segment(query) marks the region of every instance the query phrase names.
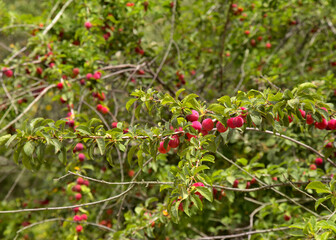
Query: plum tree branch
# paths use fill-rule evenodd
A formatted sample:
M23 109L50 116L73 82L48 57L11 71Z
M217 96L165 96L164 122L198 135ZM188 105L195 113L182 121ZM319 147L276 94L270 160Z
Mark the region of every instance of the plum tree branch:
M297 140L287 136L279 133L275 133L271 131L267 130L264 131L256 128L246 128L247 131L253 131L265 133L272 135L274 135L285 139L293 142L313 152L317 155L321 157L326 159L329 163L335 167L336 167L336 165L331 159L327 158L322 154L315 149L308 145L301 142Z

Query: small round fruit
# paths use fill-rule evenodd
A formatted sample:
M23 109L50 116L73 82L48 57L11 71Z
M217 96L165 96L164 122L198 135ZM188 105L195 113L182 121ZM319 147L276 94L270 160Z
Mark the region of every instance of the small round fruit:
M77 143L75 147L75 151L82 151L84 148L83 144L81 143Z
M216 129L217 127L218 132L222 133L226 131L227 131L228 128L224 126L221 122L218 121L216 124Z
M192 114L186 116L186 119L191 122L198 121L199 117L199 114L196 110L192 110Z
M78 202L82 197L81 193L77 193L75 196L75 198Z
M128 173L129 177L131 177L131 179L134 175L135 174L134 170L129 170Z
M284 215L284 220L286 221L290 221L291 217L290 215Z
M239 183L239 180L235 179L237 180L234 180L233 184L233 188L237 188Z
M202 129L202 124L201 123L197 121L193 121L192 123L192 127L196 130L200 132Z
M162 141L161 140L160 145L158 149L160 153L165 154L168 152L169 152L170 148L170 146L168 145L166 150L164 147L164 141Z
M331 130L335 130L336 128L336 120L334 119L330 119L328 122L328 128Z
M236 117L233 119L233 123L235 127L242 127L244 123L244 119L241 117Z
M168 145L172 148L176 148L178 147L180 143L179 138L177 135L175 135L171 137L173 138L173 139L169 141Z
M310 166L310 170L316 170L317 168L318 167L314 164L311 164Z
M317 158L315 159L315 163L317 166L321 166L323 163L323 159L321 158Z
M64 83L61 82L57 83L57 88L60 90L64 89L63 88L63 84Z
M309 126L310 125L314 123L314 120L312 116L311 115L307 115L306 122Z
M315 122L315 128L317 128L321 130L326 129L328 125L328 121L327 120L323 118L321 122Z
M83 229L84 228L80 225L77 225L76 228L76 232L78 232L78 233L82 231Z
M82 153L81 152L78 156L79 161L82 162L85 160L85 155Z
M76 180L77 184L82 185L84 184L84 179L80 177Z
M87 22L84 23L86 24L84 24L87 29L89 29L93 26L92 25L88 20Z
M213 129L214 125L213 121L211 120L213 119L208 118L204 120L203 120L202 124L202 128L207 131L211 131Z

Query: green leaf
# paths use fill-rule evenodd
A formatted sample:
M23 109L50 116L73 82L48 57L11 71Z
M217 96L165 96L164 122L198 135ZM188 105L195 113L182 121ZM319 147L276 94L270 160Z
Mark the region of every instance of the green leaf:
M214 159L215 161L215 157L212 155L206 155L202 157L200 161L202 161L200 162L206 161L210 162L215 163Z
M198 195L190 195L191 200L198 209L202 210L203 206L203 205Z
M289 106L290 106L294 109L298 108L298 107L300 103L299 99L295 98L293 99L291 99L287 102Z
M329 195L323 198L318 199L315 203L315 211L317 209L320 204L327 200L331 198L331 195Z
M17 134L15 134L11 136L5 145L8 149L9 146L12 142L17 136Z
M196 94L190 94L186 96L182 101L182 103L187 104L185 103L189 103L194 99L198 97L198 95Z
M26 155L30 157L33 155L34 149L34 145L30 142L29 141L27 142L26 143L23 148Z
M134 98L130 99L126 104L126 108L128 112L129 110L129 109L133 104L135 102L139 99L136 98Z
M300 84L298 87L298 92L300 92L306 89L312 88L316 88L318 87L314 84L310 82L308 82L306 83Z
M195 175L199 172L203 170L211 169L209 167L205 165L200 165L202 166L198 166L197 168L194 168L193 175Z
M52 144L53 146L54 144L55 149L55 153L59 152L61 150L62 146L62 145L58 139L53 139L51 140Z
M244 158L241 158L237 160L237 162L243 164L241 165L246 166L248 162L248 160Z
M230 97L226 95L227 96L224 96L216 100L224 104L226 104L227 107L231 107L231 98Z
M0 145L2 145L11 138L11 134L6 134L8 135L1 136L0 139Z
M76 131L80 132L88 136L92 135L91 134L90 128L86 126L80 125L76 127Z
M324 184L321 182L316 181L314 182L309 183L306 187L306 189L313 189L318 193L330 193L331 195L331 192L329 188Z
M213 192L211 191L206 187L196 187L197 191L204 197L209 201L212 202L213 200Z
M185 89L183 88L181 89L180 89L176 92L175 96L177 100L179 96L184 90L185 92Z
M133 156L134 156L134 154L138 147L137 145L133 146L132 146L130 150L128 152L127 158L129 165L131 165Z
M97 138L96 140L99 150L100 150L100 154L103 155L104 155L105 151L105 140L102 138Z
M161 185L160 188L160 192L166 189L169 189L174 187L171 185Z

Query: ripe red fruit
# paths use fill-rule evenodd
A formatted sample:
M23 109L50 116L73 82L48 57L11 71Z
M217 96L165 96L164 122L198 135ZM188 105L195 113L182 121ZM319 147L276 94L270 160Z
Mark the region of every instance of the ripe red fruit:
M69 127L73 128L75 124L75 121L74 120L70 120L67 122L66 123Z
M139 76L140 75L144 75L145 73L145 71L141 69L139 70L138 71Z
M299 110L303 119L304 118L306 117L306 112L304 110L300 109Z
M239 180L235 179L237 180L234 180L233 184L233 188L237 188L239 183Z
M328 124L327 120L323 118L321 122L315 122L315 128L322 129L320 130L325 129L327 129L325 128L329 125Z
M80 225L77 225L76 228L76 232L78 232L78 233L82 231L83 229L84 228Z
M316 170L317 168L318 167L314 164L311 164L310 166L310 170Z
M187 136L186 140L188 141L192 140L190 139L194 137L195 139L196 137L196 136L189 133L186 133L186 138Z
M75 145L75 150L76 152L79 151L83 150L84 147L82 143L77 143L76 147Z
M246 183L246 189L249 189L251 184L249 181Z
M250 182L251 184L255 184L256 183L256 179L254 177Z
M105 93L99 93L98 92L97 97L100 101L104 101L106 97L105 98Z
M87 220L87 215L85 214L83 214L80 216L81 220Z
M244 33L245 35L249 35L250 33L250 31L249 30L245 30Z
M96 72L93 74L93 78L96 80L100 79L101 78L101 74L98 72Z
M332 142L330 142L326 144L325 148L333 148L333 146Z
M123 130L124 135L125 134L129 132L129 130L130 129L126 128L124 129Z
M57 88L60 90L64 89L63 88L63 84L64 83L61 82L57 83Z
M278 180L277 177L273 177L272 179L273 181L277 181Z
M233 8L237 8L237 4L232 4L231 7Z
M82 153L81 152L78 156L79 161L82 162L85 160L85 155Z
M251 39L251 41L250 42L253 47L256 46L256 42L255 39Z
M262 41L263 37L261 36L260 35L257 39L259 40L257 41Z
M43 71L41 67L37 67L36 72L38 75L41 75Z
M13 71L11 70L7 70L7 69L5 66L3 69L3 73L8 77L12 77L13 75Z
M164 141L162 141L161 140L160 145L158 149L159 152L163 154L166 154L168 151L169 153L170 147L168 144L167 149L164 148Z
M81 216L77 215L76 215L73 217L73 221L77 222L81 221Z
M81 85L85 85L85 79L81 79L80 82Z
M134 170L129 170L128 173L129 177L131 177L131 179L134 175L135 174Z
M192 123L192 127L196 130L200 132L202 128L202 124L201 123L197 121L193 121Z
M221 133L225 132L228 128L224 126L221 122L218 121L216 124L217 131Z
M195 110L190 111L193 113L191 114L186 116L186 119L191 122L198 121L199 117L199 113Z
M323 163L323 159L321 158L317 158L315 159L315 163L317 166L321 166Z
M75 185L74 187L73 185L72 191L75 192L81 192L81 186L79 185Z
M103 114L107 114L109 111L110 110L106 107L102 107L101 111Z
M79 73L79 69L78 68L74 68L73 71L73 77L76 77Z
M55 62L54 64L53 62L49 64L49 67L52 68L55 66Z
M89 186L89 181L88 180L84 180L84 185Z
M78 202L82 197L81 193L77 193L75 196L75 198Z
M235 128L236 127L234 123L234 118L231 118L227 120L227 126L231 128Z
M289 221L291 218L292 217L288 215L284 215L284 219L285 221Z
M133 7L134 5L134 3L126 3L126 6L129 7Z
M267 42L269 43L266 43L265 47L266 45L266 48L270 49L272 47L271 43Z
M288 116L289 123L291 123L293 121L292 116Z
M86 73L86 77L89 81L92 77L93 79L93 77L92 73L88 73L87 75Z
M313 117L309 114L308 116L307 114L306 122L309 126L310 125L314 123L314 121Z
M203 120L202 124L202 128L207 131L211 131L213 129L214 125L213 121L211 120L213 119L208 118L204 120Z
M104 107L100 104L99 103L96 107L97 111L101 112L103 108Z
M92 24L88 21L86 22L85 22L84 26L89 30L92 26Z
M171 137L173 138L173 139L169 141L168 145L172 148L176 148L178 147L180 143L179 138L177 135L175 135Z
M335 130L336 128L336 120L334 119L330 119L328 122L328 129L333 130Z
M226 52L226 54L224 54L228 57L230 57L230 52Z
M244 123L244 121L242 117L237 117L233 118L233 125L236 127L242 127Z
M73 207L73 211L76 213L79 211L79 207L75 207L74 209Z
M76 184L83 185L84 183L84 179L80 177L79 177L76 182L78 183Z
M113 122L111 125L112 128L116 128L118 123L119 122Z

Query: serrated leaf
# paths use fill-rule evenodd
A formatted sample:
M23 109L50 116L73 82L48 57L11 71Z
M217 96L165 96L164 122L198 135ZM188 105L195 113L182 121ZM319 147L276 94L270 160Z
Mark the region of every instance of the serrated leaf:
M127 158L129 165L131 165L133 156L134 156L134 154L138 147L137 145L133 146L132 146L130 150L128 152Z
M101 155L104 155L105 151L105 140L102 138L97 138L96 141Z
M34 146L31 142L27 141L23 148L23 149L26 155L30 157L33 155L34 150Z
M197 191L197 192L202 193L200 194L208 200L208 201L212 202L213 200L213 192L211 191L206 187L196 187Z
M184 91L186 90L183 88L181 89L180 89L176 92L175 96L177 100L178 99L180 94Z
M209 167L205 165L200 165L202 166L198 166L198 167L194 169L193 174L194 175L195 175L199 172L203 170L211 169Z
M306 187L306 189L313 189L318 193L331 193L330 189L324 184L321 182L316 181L314 182L309 183Z
M1 136L0 139L0 145L2 145L6 142L11 138L11 134L6 134L8 135Z
M16 138L17 134L15 134L11 136L5 145L8 149L9 146L15 138Z
M200 161L202 161L200 162L206 161L210 162L215 163L214 159L215 161L215 157L212 155L206 155L202 157Z
M135 102L139 99L136 98L134 98L130 99L126 104L126 108L128 112L129 110L129 109L133 104Z
M92 135L91 134L90 128L86 126L80 125L76 127L76 131L80 132L88 136Z
M199 197L198 195L190 195L190 198L192 202L193 202L197 209L198 208L200 210L202 210L203 206L202 202Z

